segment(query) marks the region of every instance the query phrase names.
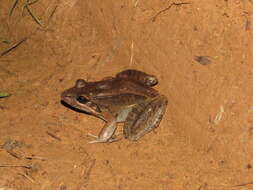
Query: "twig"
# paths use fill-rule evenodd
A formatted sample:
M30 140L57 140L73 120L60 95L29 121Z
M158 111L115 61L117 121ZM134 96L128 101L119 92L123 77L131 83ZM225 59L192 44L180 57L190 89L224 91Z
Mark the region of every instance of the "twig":
M161 14L164 12L168 11L172 6L179 6L188 4L192 4L189 2L187 2L177 3L174 2L172 3L166 8L162 10L155 14L155 16L153 16L152 20L151 18L152 22L155 22L156 18Z
M1 53L0 56L6 55L8 53L16 48L28 39L26 36L25 38L24 38L9 48Z
M34 20L36 23L42 27L43 27L43 26L40 20L32 13L31 9L30 9L28 4L26 4L25 7L30 15Z
M50 15L48 19L48 25L49 23L50 22L58 7L58 4L57 4Z
M27 0L26 4L25 5L25 6L29 5L29 6L33 4L34 4L40 0L36 0L29 2L31 1Z
M28 179L30 182L35 183L35 181L32 177L27 174L21 173L17 173L20 175Z
M11 16L18 2L18 0L15 0L11 9L9 13L9 16Z
M48 131L45 132L51 137L59 141L61 141L63 140L59 137L58 137L52 133Z
M23 158L30 160L31 160L35 159L44 161L48 160L46 158L34 156L28 156Z
M130 63L129 65L132 66L133 60L133 54L134 50L133 52L134 48L134 44L132 40L131 46L131 50Z
M20 167L28 169L31 169L32 167L33 166L25 165L13 165L3 164L5 165L0 165L0 167Z
M230 186L225 186L228 187L238 187L245 186L253 184L253 181L249 182L236 185Z
M35 0L31 2L28 0L26 2L22 7L22 12L21 10L23 16L24 10L26 7L26 6L30 6L30 5L34 4L40 0Z
M15 158L20 159L22 159L22 156L16 153L11 150L6 150L9 154Z

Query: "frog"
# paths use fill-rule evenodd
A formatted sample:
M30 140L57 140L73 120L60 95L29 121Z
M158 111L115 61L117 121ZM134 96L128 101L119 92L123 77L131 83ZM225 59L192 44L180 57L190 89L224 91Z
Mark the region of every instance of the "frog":
M74 87L67 89L61 93L61 102L66 105L85 113L92 115L105 121L104 127L97 136L89 133L88 135L93 138L95 138L88 143L107 143L117 141L118 139L115 135L118 123L123 123L123 136L130 141L136 141L159 126L160 123L167 108L168 102L167 97L161 94L155 89L153 87L158 84L158 80L156 76L148 74L142 71L131 69L125 70L118 73L113 77L106 77L98 81L88 81L81 79L76 80Z

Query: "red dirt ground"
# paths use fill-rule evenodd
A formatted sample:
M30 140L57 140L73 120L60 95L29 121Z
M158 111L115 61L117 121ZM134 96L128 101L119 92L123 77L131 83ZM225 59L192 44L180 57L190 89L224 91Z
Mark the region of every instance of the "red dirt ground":
M253 190L253 91L252 87L253 73L253 33L252 26L253 0L192 0L188 1L142 0L115 1L49 0L40 0L29 6L31 15L25 7L26 1L20 0L10 14L14 1L5 1L0 3L0 52L5 55L0 56L0 91L12 93L10 97L0 99L0 146L0 190L50 190L54 189L67 190L95 189L100 190L120 189L125 190L131 189L192 190ZM131 142L125 139L111 144L88 144L87 132L98 134L103 125L102 120L65 108L60 102L60 95L62 91L72 86L76 79L98 80L129 68L138 69L157 76L160 82L156 89L169 98L169 106L160 127L137 142ZM195 56L208 56L211 63L204 65L195 60ZM16 45L18 46L5 54L3 52ZM122 134L122 126L117 132Z

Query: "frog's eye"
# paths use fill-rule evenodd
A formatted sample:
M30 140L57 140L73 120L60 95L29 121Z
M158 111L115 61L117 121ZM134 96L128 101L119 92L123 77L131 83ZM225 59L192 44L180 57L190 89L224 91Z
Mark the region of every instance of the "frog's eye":
M76 82L75 86L78 88L82 88L86 85L86 81L82 79L78 79Z
M88 101L89 103L88 99L83 96L79 96L77 99L77 101L83 104L87 103Z

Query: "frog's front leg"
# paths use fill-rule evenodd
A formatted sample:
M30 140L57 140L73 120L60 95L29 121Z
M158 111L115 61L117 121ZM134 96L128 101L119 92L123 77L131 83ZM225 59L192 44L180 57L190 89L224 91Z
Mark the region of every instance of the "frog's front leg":
M117 126L116 123L116 119L112 114L108 112L104 112L103 114L102 112L103 117L106 122L105 126L103 128L100 132L98 136L97 136L90 134L88 135L90 136L94 138L96 139L89 142L90 143L99 143L112 142L116 140L114 138L113 140L113 135L116 130Z

